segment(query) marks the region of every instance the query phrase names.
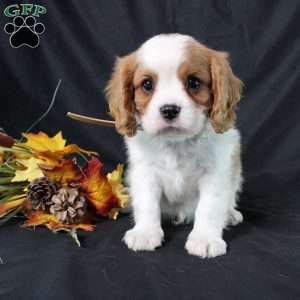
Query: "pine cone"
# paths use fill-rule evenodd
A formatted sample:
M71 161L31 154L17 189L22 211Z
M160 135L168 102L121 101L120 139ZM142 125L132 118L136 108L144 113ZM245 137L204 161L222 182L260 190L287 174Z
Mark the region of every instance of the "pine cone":
M28 186L27 199L31 202L33 210L41 210L48 211L49 207L52 203L51 199L53 195L57 192L57 185L49 180L47 177L42 177L36 179L30 183L29 188Z
M56 195L53 196L52 199L53 204L50 207L50 212L54 214L61 223L70 224L78 223L85 214L86 212L86 202L85 198L81 195L77 189L73 188L61 188Z

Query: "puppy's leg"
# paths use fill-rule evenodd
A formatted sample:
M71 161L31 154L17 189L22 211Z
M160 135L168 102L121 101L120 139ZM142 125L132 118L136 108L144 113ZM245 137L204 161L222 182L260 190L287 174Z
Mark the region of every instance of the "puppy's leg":
M135 224L133 228L127 231L123 239L129 248L135 251L142 250L153 250L162 244L164 234L161 227L161 218L160 205L161 189L156 180L155 176L151 171L151 167L139 166L131 169L129 174L130 186Z
M232 176L233 188L236 192L235 193L235 197L232 198L232 203L230 206L230 208L228 216L227 225L231 225L234 226L242 222L243 222L243 216L241 212L236 209L239 193L241 192L242 188L243 179L242 176L241 157L240 150L240 146L238 146L233 153L232 158L232 162L233 166L232 171Z
M199 181L200 193L200 198L196 210L193 230L191 232L188 237L185 247L189 254L196 255L204 258L209 257L213 257L225 254L227 246L222 237L223 230L227 223L228 219L228 215L234 198L235 198L236 190L232 180L232 159L230 154L226 158L223 154L222 162L211 171L204 175Z

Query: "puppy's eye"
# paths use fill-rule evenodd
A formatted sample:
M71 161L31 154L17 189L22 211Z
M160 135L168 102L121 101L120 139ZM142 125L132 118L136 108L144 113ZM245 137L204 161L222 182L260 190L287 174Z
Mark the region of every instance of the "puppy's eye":
M145 79L142 83L141 85L143 89L146 93L151 93L153 90L153 81L150 79Z
M196 77L192 75L190 75L189 77L188 75L187 82L187 88L193 91L198 91L201 85L201 81Z

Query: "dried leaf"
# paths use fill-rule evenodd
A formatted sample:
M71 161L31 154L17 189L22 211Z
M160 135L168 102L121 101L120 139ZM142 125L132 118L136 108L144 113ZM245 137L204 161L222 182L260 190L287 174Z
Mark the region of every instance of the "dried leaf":
M62 134L63 133L59 132L53 137L49 137L46 133L42 132L40 132L36 134L32 133L25 133L21 134L28 140L22 145L29 147L34 150L38 152L50 151L53 152L63 150L66 144L66 140L62 138Z
M51 214L46 213L41 211L37 211L37 212L32 213L26 221L24 225L25 227L30 226L37 226L45 224L51 221L54 222L58 222L55 216Z
M82 149L78 146L75 144L71 144L66 146L61 150L53 151L43 151L42 154L48 157L54 157L52 158L58 157L62 157L69 154L77 153L81 153L89 155L98 155L97 152L89 151Z
M0 166L3 164L4 160L4 153L0 151Z
M82 149L74 144L66 145L66 140L62 137L62 133L58 132L55 136L49 137L45 132L40 132L36 134L32 133L24 133L23 136L28 140L24 143L15 144L18 145L16 146L30 148L34 153L37 156L44 161L47 165L54 166L58 165L57 161L62 159L66 155L74 153L81 153L89 155L97 155L97 152L87 151Z
M113 194L112 188L106 177L101 172L102 168L102 164L98 158L94 157L90 159L85 169L83 170L85 175L81 183L81 188L89 202L96 208L97 213L103 216L107 216L112 209L118 206L118 202L116 198Z
M118 206L123 208L128 201L129 199L128 193L127 195L124 190L124 185L122 184L122 180L124 168L124 165L120 164L118 164L116 169L112 172L108 174L107 175L108 182L109 182L112 188L112 191L118 201Z
M60 231L62 230L66 231L70 231L76 229L76 230L79 229L86 231L91 232L95 230L95 226L91 224L86 224L82 223L78 224L64 224L53 222L48 222L50 223L46 226L53 231Z
M23 225L23 227L27 227L34 226L44 225L53 231L61 231L59 230L70 231L76 229L81 229L85 231L94 231L95 227L94 225L90 224L64 224L60 223L54 215L46 213L42 211L39 211L32 213L28 219Z
M13 177L12 182L31 181L37 178L44 176L44 175L39 165L40 161L34 157L29 158L31 159L22 160L18 160L18 162L22 164L26 169L24 170L16 170L14 178Z
M82 177L82 174L79 168L73 161L74 160L63 160L61 164L60 165L48 170L44 170L44 173L51 181L58 182L63 185L67 184L71 182L75 182L79 181Z

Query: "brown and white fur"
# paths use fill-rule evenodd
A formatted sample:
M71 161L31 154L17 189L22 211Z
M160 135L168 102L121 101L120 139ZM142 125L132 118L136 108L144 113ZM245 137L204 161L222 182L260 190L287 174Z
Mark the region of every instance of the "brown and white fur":
M209 49L190 36L178 34L161 34L150 39L134 52L117 60L111 79L106 88L110 111L115 120L118 132L123 135L128 149L129 161L128 179L135 223L134 227L126 232L123 240L131 250L153 250L161 245L164 237L161 225L161 214L166 215L176 219L177 224L193 220L193 229L187 239L185 246L188 253L202 257L213 257L225 254L227 246L222 237L224 228L228 225L235 225L243 220L242 214L235 209L237 194L241 187L240 136L239 132L234 126L236 105L240 99L242 83L233 73L229 64L226 53Z

